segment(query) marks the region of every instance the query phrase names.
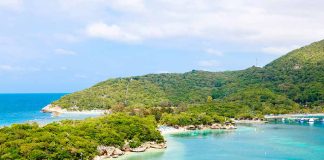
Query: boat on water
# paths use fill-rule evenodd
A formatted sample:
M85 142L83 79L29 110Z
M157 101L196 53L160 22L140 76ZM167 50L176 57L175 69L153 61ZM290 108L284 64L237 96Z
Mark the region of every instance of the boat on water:
M316 121L312 118L311 118L307 121L310 123L314 123Z

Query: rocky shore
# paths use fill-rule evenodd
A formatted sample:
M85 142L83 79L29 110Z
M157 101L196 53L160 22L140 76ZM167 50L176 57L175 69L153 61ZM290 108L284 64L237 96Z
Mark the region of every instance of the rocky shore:
M163 149L167 148L166 143L146 142L147 143L144 143L140 146L136 148L131 148L129 145L129 143L126 143L122 148L118 148L111 146L98 146L97 149L99 155L94 158L94 160L102 160L110 158L117 158L131 152L144 152L148 150L149 149Z
M55 106L50 104L48 105L41 109L43 110L40 110L44 113L63 113L68 111L65 109L63 109L59 106Z
M233 119L231 120L238 124L245 124L247 123L252 124L257 124L268 123L265 118L242 118L238 119Z
M163 134L175 134L179 133L188 132L196 130L205 130L209 129L216 130L232 130L237 129L235 122L227 122L223 124L217 123L216 123L209 125L196 125L178 126L179 125L171 126L161 126L159 127L159 131Z
M101 115L105 114L109 114L111 112L108 110L83 110L79 111L77 107L74 107L74 110L70 110L64 109L62 107L55 105L50 104L41 109L41 112L46 113L51 113L55 116L58 116L65 113L68 114L103 114Z

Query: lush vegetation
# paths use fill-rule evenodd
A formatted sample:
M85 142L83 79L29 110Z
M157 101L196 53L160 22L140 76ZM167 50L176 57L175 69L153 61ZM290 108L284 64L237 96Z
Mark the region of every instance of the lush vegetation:
M210 108L218 112L219 115L230 116L257 115L275 113L306 112L318 112L323 110L324 102L324 41L320 41L293 51L269 64L262 68L258 67L252 67L245 70L228 72L212 72L198 71L194 70L183 74L152 74L125 78L111 79L100 83L88 89L65 96L53 104L69 109L87 110L94 109L107 109L122 105L122 106L139 108L152 107L178 107L184 104L198 106L205 108ZM207 96L211 96L213 103L205 104Z
M282 114L294 112L300 112L300 106L296 103L285 96L273 93L271 90L264 88L257 87L248 88L244 89L225 97L222 99L216 100L202 104L194 106L189 108L189 111L201 113L201 112L212 113L216 113L219 115L232 118L255 118L253 117L262 118L266 114Z
M115 114L98 118L94 118L81 121L65 121L53 123L41 127L36 124L17 124L0 129L0 159L90 159L98 154L96 148L100 145L122 147L127 140L131 147L136 147L147 141L163 141L161 134L156 130L157 122L173 126L178 125L182 126L191 125L222 123L231 118L245 119L256 118L261 118L266 114L323 112L324 104L324 40L293 51L262 68L258 67L252 67L245 70L228 72L217 72L193 71L182 74L152 74L125 78L111 79L97 84L90 88L65 96L52 104L71 110L111 109Z
M160 88L149 81L144 80L142 81L136 80L129 78L123 79L112 79L98 84L92 87L79 92L76 92L72 94L65 96L61 99L53 103L58 105L64 108L72 108L80 110L104 109L108 109L116 105L122 104L132 106L142 107L143 106L156 106L162 103L167 101L165 98L165 94Z
M0 159L40 159L91 159L97 155L97 146L102 145L109 146L122 147L127 139L132 147L136 147L146 141L153 141L162 142L163 138L158 130L156 130L157 124L153 117L149 117L141 118L137 116L130 116L126 114L113 114L111 115L98 118L93 118L79 121L69 120L51 123L43 127L36 124L15 124L10 127L5 127L0 129Z
M170 114L164 113L160 122L161 123L169 126L173 126L180 125L178 126L197 125L210 125L214 123L223 123L226 121L226 117L220 116L219 116L216 114L197 113L183 112L179 114Z

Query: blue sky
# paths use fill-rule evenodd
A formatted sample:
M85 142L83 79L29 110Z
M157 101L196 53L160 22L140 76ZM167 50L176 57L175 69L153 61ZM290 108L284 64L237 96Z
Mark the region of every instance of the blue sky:
M315 41L321 40L324 36L323 9L324 2L319 0L308 1L300 0L274 0L268 1L246 0L202 0L198 1L180 0L71 0L53 0L49 1L39 0L0 0L0 92L5 93L28 92L71 92L83 89L108 78L167 72L185 72L195 69L213 71L238 70L247 68L255 64L258 58L258 66L263 66L291 50Z

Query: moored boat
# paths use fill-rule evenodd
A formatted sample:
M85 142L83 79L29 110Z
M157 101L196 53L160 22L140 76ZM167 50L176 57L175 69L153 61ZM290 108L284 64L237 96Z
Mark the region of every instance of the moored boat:
M314 123L315 120L312 118L311 118L307 121L310 123Z

